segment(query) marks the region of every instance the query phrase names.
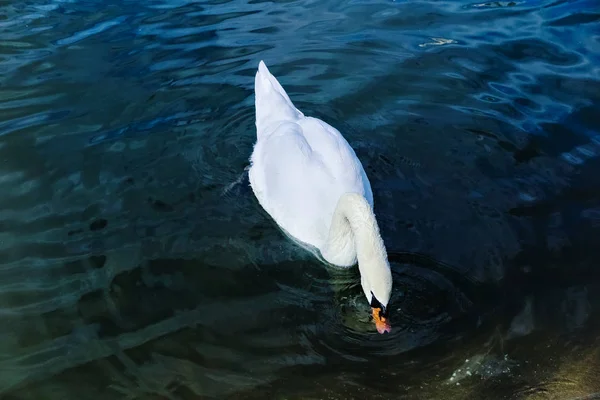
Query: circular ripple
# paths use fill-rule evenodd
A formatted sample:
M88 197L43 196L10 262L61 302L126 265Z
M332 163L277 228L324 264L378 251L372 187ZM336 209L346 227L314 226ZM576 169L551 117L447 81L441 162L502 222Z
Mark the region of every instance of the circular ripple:
M392 328L391 333L381 335L376 332L371 316L371 311L360 286L357 270L335 272L332 281L337 300L325 314L325 335L315 343L315 350L332 352L346 359L357 361L366 361L374 356L390 356L428 345L443 337L445 332L455 323L461 322L463 317L469 313L472 304L467 295L469 288L463 288L464 282L456 283L450 277L452 271L445 265L423 256L390 254L389 258L394 282L393 290L389 305Z

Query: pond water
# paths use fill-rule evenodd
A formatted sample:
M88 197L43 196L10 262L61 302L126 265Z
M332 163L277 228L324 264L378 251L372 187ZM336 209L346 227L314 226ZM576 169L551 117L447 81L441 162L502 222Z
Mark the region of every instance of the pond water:
M600 17L595 0L466 1L350 0L226 1L151 0L145 1L16 0L0 3L0 393L1 399L545 399L600 398ZM356 269L341 273L331 270L286 238L258 205L248 185L246 169L255 138L253 79L259 60L264 60L302 111L337 126L357 152L373 185L376 212L394 274L391 335L378 335L369 320Z

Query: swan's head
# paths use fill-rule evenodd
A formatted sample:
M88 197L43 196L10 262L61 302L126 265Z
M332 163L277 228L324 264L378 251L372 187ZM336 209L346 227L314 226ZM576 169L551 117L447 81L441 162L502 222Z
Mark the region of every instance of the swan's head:
M364 268L361 268L361 284L366 297L372 309L372 316L376 326L377 330L380 334L391 332L391 326L389 320L389 311L388 304L390 299L392 288L392 276L388 262L386 259L384 263L375 263Z

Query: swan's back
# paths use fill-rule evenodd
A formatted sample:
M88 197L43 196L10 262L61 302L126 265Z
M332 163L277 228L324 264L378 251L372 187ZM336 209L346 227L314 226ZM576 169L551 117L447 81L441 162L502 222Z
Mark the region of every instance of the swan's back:
M259 203L286 232L298 240L321 249L326 242L333 215L339 199L344 193L358 193L364 196L372 207L373 201L371 187L363 168L353 150L337 129L316 118L307 117L294 106L284 89L261 60L255 80L255 98L257 139L251 159L250 182Z

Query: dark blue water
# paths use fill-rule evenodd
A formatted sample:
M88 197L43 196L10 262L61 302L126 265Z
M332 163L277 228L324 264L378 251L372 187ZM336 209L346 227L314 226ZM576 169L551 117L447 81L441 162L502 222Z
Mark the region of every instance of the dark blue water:
M565 399L600 396L600 16L595 0L538 0L505 2L354 0L225 1L14 1L0 3L0 393L2 399ZM283 235L254 200L245 171L254 140L253 76L263 58L301 110L335 125L354 147L372 182L379 222L394 272L392 335L375 334L354 268L343 275L329 270Z

